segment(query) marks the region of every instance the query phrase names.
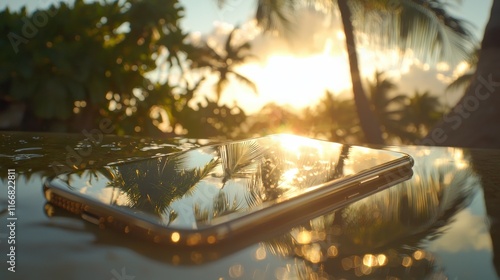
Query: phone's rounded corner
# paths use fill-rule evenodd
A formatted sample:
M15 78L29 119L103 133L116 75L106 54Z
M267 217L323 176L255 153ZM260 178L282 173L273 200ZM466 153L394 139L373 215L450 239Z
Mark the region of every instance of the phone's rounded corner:
M50 202L50 194L51 194L53 190L58 188L57 184L55 182L56 177L57 179L57 175L53 175L48 177L43 181L42 188L42 193L46 199L46 200Z
M409 154L405 154L408 160L410 167L411 168L414 166L415 162L414 158L410 155Z
M42 188L42 193L45 198L49 203L50 201L50 195L51 191L53 188L53 183L52 183L54 178L56 177L52 176L47 178L46 178L43 183Z

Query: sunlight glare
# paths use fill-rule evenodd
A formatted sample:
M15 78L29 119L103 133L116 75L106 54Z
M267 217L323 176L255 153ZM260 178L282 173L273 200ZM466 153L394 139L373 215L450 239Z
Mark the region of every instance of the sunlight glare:
M291 168L284 172L282 176L282 180L285 182L289 182L291 183L296 178L299 171L297 168Z
M301 148L306 147L313 148L317 150L320 156L323 152L323 146L321 143L313 142L306 138L297 137L292 135L281 135L280 141L280 145L287 151L291 153L296 155L300 155L300 152Z
M337 94L347 90L351 88L350 77L347 62L343 56L333 56L329 53L327 45L323 53L302 57L294 56L290 54L273 55L268 58L266 62L261 64L251 63L240 66L237 71L251 80L256 84L259 92L258 96L251 94L246 95L236 94L242 91L242 87L238 85L232 85L227 88L234 93L225 95L226 98L235 99L239 104L254 105L244 107L250 112L258 110L258 106L266 103L273 102L279 105L289 105L297 109L312 105L319 101L324 95L327 89ZM224 103L232 103L229 99Z

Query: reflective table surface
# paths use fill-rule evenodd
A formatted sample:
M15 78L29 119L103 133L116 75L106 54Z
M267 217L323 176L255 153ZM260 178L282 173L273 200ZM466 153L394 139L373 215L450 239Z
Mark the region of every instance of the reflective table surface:
M109 163L145 158L155 155L164 155L206 144L211 141L180 139L156 140L102 135L96 132L92 135L46 134L2 132L0 143L0 177L2 184L0 195L0 247L2 263L0 273L0 279L260 279L498 279L500 245L500 150L474 150L445 147L402 146L382 148L409 153L415 160L411 179L332 212L250 244L244 241L229 248L214 251L182 250L177 247L159 246L112 231L103 230L46 203L42 188L45 179L58 173L70 170L97 167ZM15 181L15 201L8 197L9 173ZM7 270L15 264L14 272Z

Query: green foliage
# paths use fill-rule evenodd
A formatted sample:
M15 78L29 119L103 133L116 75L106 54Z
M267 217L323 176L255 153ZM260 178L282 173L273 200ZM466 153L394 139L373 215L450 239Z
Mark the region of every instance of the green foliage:
M220 136L224 136L233 138L237 136L240 131L240 128L246 119L245 113L238 107L232 107L225 105L220 105L216 102L205 99L203 104L199 102L196 109L186 106L182 107L182 110L173 112L181 125L189 132L187 135L194 138L203 138Z
M430 62L437 62L443 60L454 63L466 58L468 53L473 47L474 37L471 31L471 25L466 21L454 17L446 10L451 4L441 0L382 0L362 1L356 0L351 2L354 17L358 20L358 30L373 37L377 37L382 46L389 49L396 48L405 53L411 50L418 58Z
M277 133L290 133L294 134L346 143L360 143L362 138L361 132L355 109L353 100L341 98L333 93L326 91L324 97L320 99L317 103L301 111L294 110L271 103L263 107L259 114L248 116L247 121L247 127L243 130L244 134L248 136L263 135Z
M368 105L365 92L360 82L360 74L354 36L359 32L370 40L370 45L374 43L389 49L397 49L404 56L408 51L425 60L434 62L444 59L457 62L456 58L463 59L471 48L473 37L471 33L461 20L455 18L446 12L444 0L375 0L371 1L353 0L285 0L281 1L261 0L257 2L255 18L259 25L266 30L289 31L293 29L291 17L299 8L313 8L333 15L337 10L343 24L349 61L354 99L358 117L367 142L382 144L382 131L374 113ZM218 2L221 6L228 1L220 0Z
M408 108L405 107L408 102L408 96L404 94L394 94L394 92L397 88L396 84L384 76L384 74L380 72L376 72L373 81L369 83L370 102L385 134L386 139L396 138L403 142L410 142L416 140L418 137L416 133L408 131L408 122L404 121Z
M228 36L224 45L224 50L219 51L212 47L207 42L202 46L197 48L197 49L201 55L195 62L196 67L209 67L213 73L217 73L219 77L215 87L215 91L217 96L217 100L220 100L222 93L231 77L233 78L242 84L247 86L257 94L257 87L253 82L233 69L234 67L244 63L249 59L254 57L249 53L250 45L248 42L235 46L233 40L235 32L239 29L234 28Z
M170 217L178 215L169 207L171 203L185 195L192 195L196 185L212 171L218 164L218 160L213 160L209 162L203 167L191 169L183 169L180 167L184 164L185 158L181 155L148 160L137 163L115 167L109 171L114 181L108 186L113 187L118 186L127 196L132 208L158 215L159 216L166 212L170 212ZM170 218L170 222L174 219Z
M114 32L119 26L121 21L113 18L107 19L106 28L98 28L106 16L119 13L119 7L117 2L103 6L97 3L85 4L81 1L76 1L73 8L63 3L58 7L51 6L55 13L53 17L48 18L47 23L37 28L34 24L36 19L34 15L42 13L49 14L49 12L40 10L30 15L25 9L18 13L11 13L7 10L1 13L1 21L7 22L6 33L27 37L27 43L17 45L6 44L2 46L2 61L7 62L2 65L2 80L1 86L3 99L28 103L28 110L32 111L35 117L42 119L67 119L72 115L74 102L80 100L88 100L89 104L102 105L106 90L114 90L111 79L105 76L105 71L112 71L115 63L111 63L113 50L113 46L105 46L106 42L105 37L109 37L109 41L113 41L119 36L124 36ZM26 32L28 25L34 26L33 36ZM27 85L19 87L19 84Z
M205 137L224 136L231 133L246 117L241 111L219 106L214 101L207 101L208 106L201 106L196 110L187 105L194 97L195 87L182 87L179 82L172 85L168 83L159 84L145 77L160 66L167 71L197 65L192 59L201 59L204 55L200 49L185 42L187 34L180 27L180 21L183 16L183 9L177 0L135 0L96 2L88 3L78 0L71 6L64 3L30 13L24 8L20 12L0 11L0 22L2 37L0 44L0 101L4 108L16 103L26 104L23 122L12 128L23 130L35 129L49 131L57 130L78 132L85 128L97 128L99 120L105 117L112 120L118 134L140 134L152 136L174 135L174 129L168 125L180 127L179 132L194 137ZM226 116L230 117L229 125L221 125ZM162 128L163 132L159 129L159 124L168 124ZM195 67L210 68L207 64Z
M315 107L306 110L305 117L305 121L310 131L315 137L324 138L334 141L346 143L359 143L362 138L361 130L355 107L354 101L351 99L343 99L333 93L326 91L324 96Z
M386 139L390 142L395 142L412 143L416 140L424 136L429 130L443 115L440 102L438 98L429 92L425 92L421 94L417 91L412 95L402 93L396 94L397 86L389 79L384 77L384 73L376 72L373 82L369 82L370 94L370 100L376 114L382 126Z
M344 143L354 143L358 144L364 141L357 117L353 99L343 98L339 95L326 91L324 97L320 99L318 103L307 108L302 111L295 111L281 107L275 104L267 104L258 115L249 116L247 122L248 128L242 132L242 136L248 136L278 133L292 133ZM418 139L424 136L443 115L442 105L437 97L429 92L421 93L417 91L413 94L405 93L397 93L397 86L390 79L386 78L384 73L376 72L374 80L368 81L370 96L370 102L376 117L381 124L384 135L384 139L388 144L413 143Z
M6 10L0 12L0 31L4 39L0 41L0 110L20 103L25 110L23 122L9 129L77 132L99 127L98 122L104 118L110 119L115 128L115 133L122 135L140 134L155 137L185 136L195 138L242 138L282 132L291 133L349 143L359 143L363 137L353 100L340 98L328 92L316 105L299 112L272 104L267 104L260 113L249 117L237 106L222 105L218 103L226 84L233 79L256 90L252 81L235 71L235 67L247 62L252 56L248 42L234 43L236 27L221 45L211 47L205 42L200 45L192 45L179 24L184 12L177 0L134 0L85 3L79 0L71 6L64 3L31 13L24 9L17 12ZM372 88L372 105L383 127L386 140L395 139L405 142L411 142L427 130L440 114L435 100L426 95L413 98L388 94L395 86L378 76ZM201 86L208 74L219 77L214 89L217 98L213 100L197 96ZM163 78L161 83L151 80L151 72Z
M419 91L415 91L413 95L408 98L408 108L406 117L406 121L409 125L409 128L416 132L420 137L422 137L427 134L434 125L442 118L444 113L441 109L441 105L438 98L427 91L420 93Z

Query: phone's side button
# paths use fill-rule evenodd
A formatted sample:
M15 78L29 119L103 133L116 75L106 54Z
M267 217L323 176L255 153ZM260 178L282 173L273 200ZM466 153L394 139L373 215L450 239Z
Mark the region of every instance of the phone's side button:
M96 225L100 225L100 218L97 216L84 211L84 212L81 213L82 220L83 219L87 221Z
M361 192L357 192L352 194L351 194L346 197L346 201L347 200L351 199L359 195L360 193Z

